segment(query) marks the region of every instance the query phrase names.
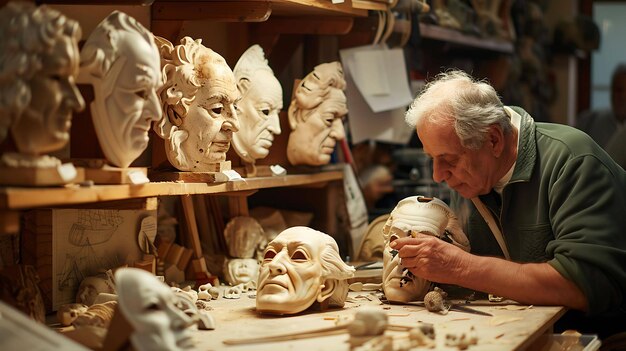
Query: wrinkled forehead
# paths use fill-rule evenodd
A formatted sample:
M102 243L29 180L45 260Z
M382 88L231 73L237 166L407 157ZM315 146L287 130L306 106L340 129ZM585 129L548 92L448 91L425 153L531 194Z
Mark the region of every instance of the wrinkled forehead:
M289 246L304 246L311 249L317 249L324 245L325 241L322 233L309 228L299 227L294 228L290 228L282 232L267 245L275 248Z

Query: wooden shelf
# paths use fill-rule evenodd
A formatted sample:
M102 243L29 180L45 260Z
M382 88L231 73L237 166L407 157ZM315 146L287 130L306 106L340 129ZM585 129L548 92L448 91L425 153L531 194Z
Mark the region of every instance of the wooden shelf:
M508 41L488 38L481 38L469 35L467 35L455 30L439 26L420 23L420 33L422 38L443 41L469 47L505 53L513 53L514 51L513 43Z
M46 207L75 204L79 204L147 197L179 195L206 194L222 194L227 195L231 192L240 192L268 188L296 186L313 186L343 179L343 173L339 171L327 171L313 174L298 174L282 176L250 178L241 180L218 183L187 183L165 182L153 182L141 185L98 185L87 187L81 187L77 185L59 188L26 188L8 187L0 188L0 209L23 209L39 207Z

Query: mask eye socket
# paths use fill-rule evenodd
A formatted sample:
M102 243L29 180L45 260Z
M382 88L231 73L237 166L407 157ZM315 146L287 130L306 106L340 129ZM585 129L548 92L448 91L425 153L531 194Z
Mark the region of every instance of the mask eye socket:
M212 108L212 112L219 115L220 114L222 113L222 107L218 107L216 108Z
M273 259L276 255L276 252L272 250L267 250L264 255L264 261L269 261Z
M390 242L392 242L398 239L399 238L397 234L392 234L390 237Z
M269 116L270 112L270 110L268 109L262 109L261 111L265 116Z
M307 261L308 259L307 255L304 252L300 250L297 250L292 254L291 259L292 260L298 262Z

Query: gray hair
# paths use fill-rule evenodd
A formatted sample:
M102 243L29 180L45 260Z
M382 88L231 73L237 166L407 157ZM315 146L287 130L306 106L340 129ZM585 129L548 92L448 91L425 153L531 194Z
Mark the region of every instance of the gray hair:
M477 149L481 147L485 139L489 126L497 123L506 135L512 131L512 123L495 89L486 82L476 80L466 73L459 70L451 70L446 72L439 73L434 79L426 85L424 89L416 98L405 115L406 122L413 127L419 127L424 121L440 125L454 122L455 131L463 146L470 149Z

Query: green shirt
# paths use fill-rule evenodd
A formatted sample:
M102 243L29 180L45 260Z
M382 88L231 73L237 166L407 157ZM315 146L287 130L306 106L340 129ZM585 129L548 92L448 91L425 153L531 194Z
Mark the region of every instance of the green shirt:
M536 123L522 108L512 107L521 117L520 138L517 161L511 179L502 192L502 205L499 222L511 259L516 262L547 262L565 277L575 283L587 297L590 315L609 314L626 314L626 172L618 165L586 134L576 129L565 125L546 123ZM504 256L486 223L468 199L462 198L453 191L451 205L459 217L471 244L471 252L478 255ZM489 199L481 196L484 202L489 206Z

